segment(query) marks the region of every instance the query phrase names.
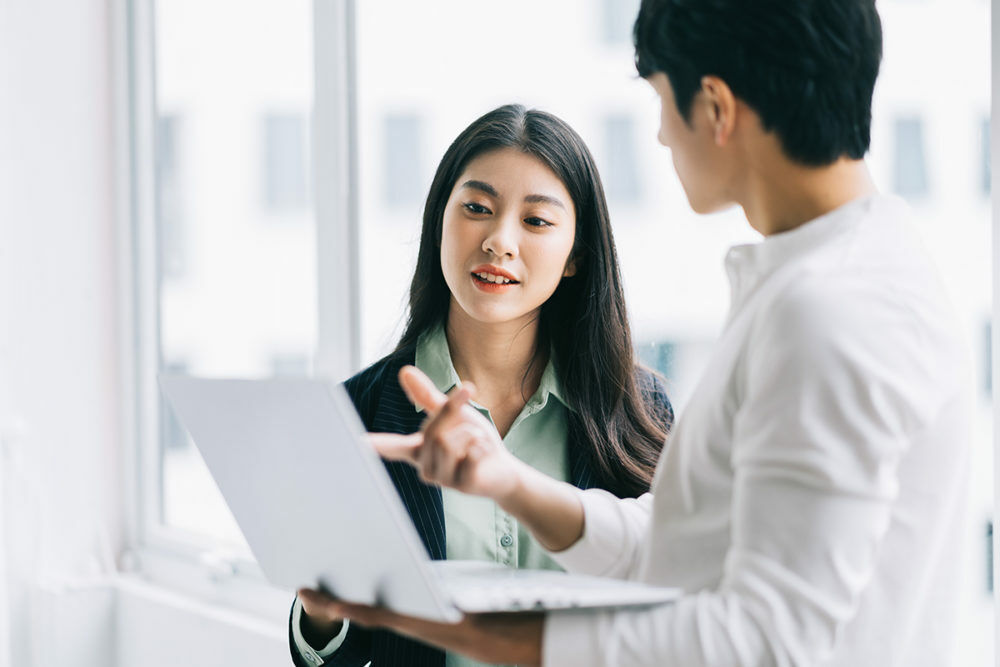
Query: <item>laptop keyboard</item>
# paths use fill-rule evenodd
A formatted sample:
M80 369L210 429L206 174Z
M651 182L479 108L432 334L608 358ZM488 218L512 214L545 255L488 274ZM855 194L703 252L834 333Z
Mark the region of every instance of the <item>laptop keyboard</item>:
M570 575L560 571L520 570L506 568L487 563L453 563L438 568L442 582L457 608L470 612L544 610L570 609L581 607L609 607L657 604L675 599L679 593L674 589L656 588L633 582L579 575Z

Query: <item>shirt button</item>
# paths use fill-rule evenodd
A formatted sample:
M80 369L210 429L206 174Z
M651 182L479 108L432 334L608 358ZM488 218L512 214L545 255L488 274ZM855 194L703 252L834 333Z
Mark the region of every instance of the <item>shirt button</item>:
M513 540L512 536L508 534L505 534L501 537L500 542L501 546L505 547L509 547L513 544Z

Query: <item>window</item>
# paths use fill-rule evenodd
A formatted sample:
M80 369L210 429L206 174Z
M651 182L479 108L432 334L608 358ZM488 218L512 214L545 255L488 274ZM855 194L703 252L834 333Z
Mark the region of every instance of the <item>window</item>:
M604 139L606 162L602 171L606 192L609 199L622 204L637 204L641 197L641 187L638 168L640 163L636 151L636 139L635 124L632 118L626 115L612 115L604 118Z
M981 355L982 363L979 364L981 380L981 385L985 396L992 396L992 325L991 321L987 321L983 326L983 334L981 340Z
M299 114L267 114L263 119L264 153L263 161L265 205L269 211L275 212L304 209L309 204L309 135L306 117Z
M137 265L140 384L155 408L143 413L143 538L147 544L204 543L239 550L245 548L242 537L196 450L156 389L156 372L182 372L204 376L249 377L307 371L318 342L317 235L314 220L310 191L310 118L314 102L313 53L313 5L307 0L260 2L241 7L239 22L232 22L232 4L221 0L137 0L137 17L148 7L154 39L145 44L153 85L135 88L136 183L150 173L154 206L150 215L136 218L136 236L155 239L155 262L140 256ZM143 130L149 117L154 119L149 153L142 153Z
M894 175L893 188L895 192L905 197L918 197L928 194L927 167L925 161L923 121L918 117L903 117L895 120L894 131L895 150L894 157Z
M987 117L981 121L979 133L980 149L980 172L981 176L980 185L982 195L989 196L991 189L991 145L990 119Z
M600 0L601 8L600 18L601 34L603 41L609 45L629 45L632 41L632 31L639 6L639 0Z
M270 362L270 374L276 376L292 377L309 375L311 370L311 362L309 357L303 354L289 353L278 354L272 355Z
M993 521L987 521L985 528L985 548L987 556L985 560L986 567L985 568L986 592L991 596L994 591L993 552Z
M672 168L669 152L656 145L658 105L647 84L636 77L628 42L638 2L618 0L532 2L512 0L500 12L459 0L442 0L431 23L422 4L400 0L358 3L360 201L364 364L370 363L391 350L397 340L420 233L420 205L436 164L458 132L484 112L510 101L536 106L561 116L581 134L594 154L606 186L638 356L665 373L679 413L725 319L729 293L721 262L729 245L756 240L739 211L730 210L707 218L692 214ZM965 71L969 80L986 81L989 56L983 5L956 10L948 0L886 0L879 6L887 39L874 117L873 145L889 149L873 152L869 161L879 187L911 198L915 217L945 275L954 277L953 289L971 340L978 336L991 303L988 254L976 250L989 246L986 210L969 196L969 187L979 188L978 170L968 180L932 179L931 165L968 164L977 159L970 140L980 131L978 116L961 122L953 109L988 109L988 86L956 87L943 78L946 72ZM982 598L982 581L971 582L960 622L964 650L955 664L992 665L992 642L979 642L975 628L990 625L992 611ZM390 181L404 181L385 142L391 134L425 179L408 206L391 205ZM976 443L977 469L990 476L993 469L989 418L984 416ZM926 34L962 35L934 52L935 68L927 67ZM977 518L968 532L968 552L982 555L982 524ZM977 497L977 513L992 507L992 480L985 480ZM386 118L412 115L417 108L424 122L398 121L390 131ZM935 128L932 145L929 127L940 117L951 121ZM944 16L953 23L943 32L938 24ZM949 89L947 100L934 91ZM511 48L511 44L530 44L532 48ZM616 110L606 116L594 110Z
M637 350L640 362L666 377L673 377L675 369L675 357L678 345L670 340L637 345Z
M382 180L385 203L390 206L401 206L412 205L419 202L424 194L425 184L421 176L421 161L422 121L416 114L394 113L384 117L384 175Z
M180 179L182 169L178 147L181 142L182 120L177 114L166 113L157 119L156 128L156 170L158 186L157 206L160 220L163 221L159 246L159 261L165 279L176 279L182 277L184 270L184 225L183 192Z
M757 239L737 210L705 218L692 214L665 150L655 146L659 106L646 83L636 78L628 46L638 0L507 2L502 11L462 0L441 0L430 22L425 5L404 0L333 3L269 0L241 5L235 22L232 3L215 0L131 0L148 13L154 39L143 43L143 29L132 36L148 50L137 69L133 98L136 151L136 333L143 481L142 540L155 547L176 543L239 546L239 534L196 453L158 399L155 373L179 368L198 375L281 375L358 368L350 346L357 343L364 365L393 349L399 332L419 237L421 205L437 161L460 130L484 111L514 101L554 112L578 130L592 150L605 178L638 356L666 374L678 414L726 316L729 290L720 263L729 245ZM990 318L989 261L989 225L975 223L988 213L968 188L989 188L988 122L951 115L954 109L988 109L988 87L950 85L942 73L961 71L985 81L988 56L981 5L952 12L946 0L884 0L883 12L887 54L874 115L897 120L873 128L874 144L890 147L870 157L879 186L913 198L914 215L954 292L972 339ZM993 647L975 634L993 614L977 580L959 619L966 651L956 664L991 665ZM974 467L986 479L976 485L976 512L990 512L992 481L992 423L979 416ZM983 168L967 179L931 181L927 129L934 118L954 119L934 132L934 164L972 164L979 151ZM356 91L344 56L347 6L356 12ZM934 55L949 66L923 69L927 33L948 37ZM969 531L969 549L982 553L982 521ZM932 30L943 15L956 22L953 30ZM990 348L980 344L980 364L989 367ZM359 282L347 266L358 260ZM356 95L357 113L344 111ZM624 110L603 117L593 110ZM981 152L970 139L979 132ZM314 45L313 34L330 36Z

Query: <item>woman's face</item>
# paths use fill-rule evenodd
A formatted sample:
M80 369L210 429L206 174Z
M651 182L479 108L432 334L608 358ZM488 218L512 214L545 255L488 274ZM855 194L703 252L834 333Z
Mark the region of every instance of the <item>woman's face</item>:
M563 183L542 161L513 148L504 148L485 153L470 161L455 183L443 215L441 261L444 277L451 291L453 316L456 305L473 320L485 323L501 323L535 319L541 306L555 291L561 279L576 273L570 257L575 238L576 218L573 202Z

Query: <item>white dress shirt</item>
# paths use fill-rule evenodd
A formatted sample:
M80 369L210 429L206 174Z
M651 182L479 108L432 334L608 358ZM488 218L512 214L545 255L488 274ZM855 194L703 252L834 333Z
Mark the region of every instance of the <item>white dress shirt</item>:
M543 640L544 664L678 667L763 665L912 666L948 664L959 587L969 439L970 382L966 350L944 291L910 224L907 207L895 197L877 196L857 200L791 231L731 250L725 262L732 288L732 307L714 354L665 447L650 494L625 502L599 491L579 492L585 508L585 532L577 543L554 557L569 570L681 587L686 593L677 603L644 610L549 614Z

